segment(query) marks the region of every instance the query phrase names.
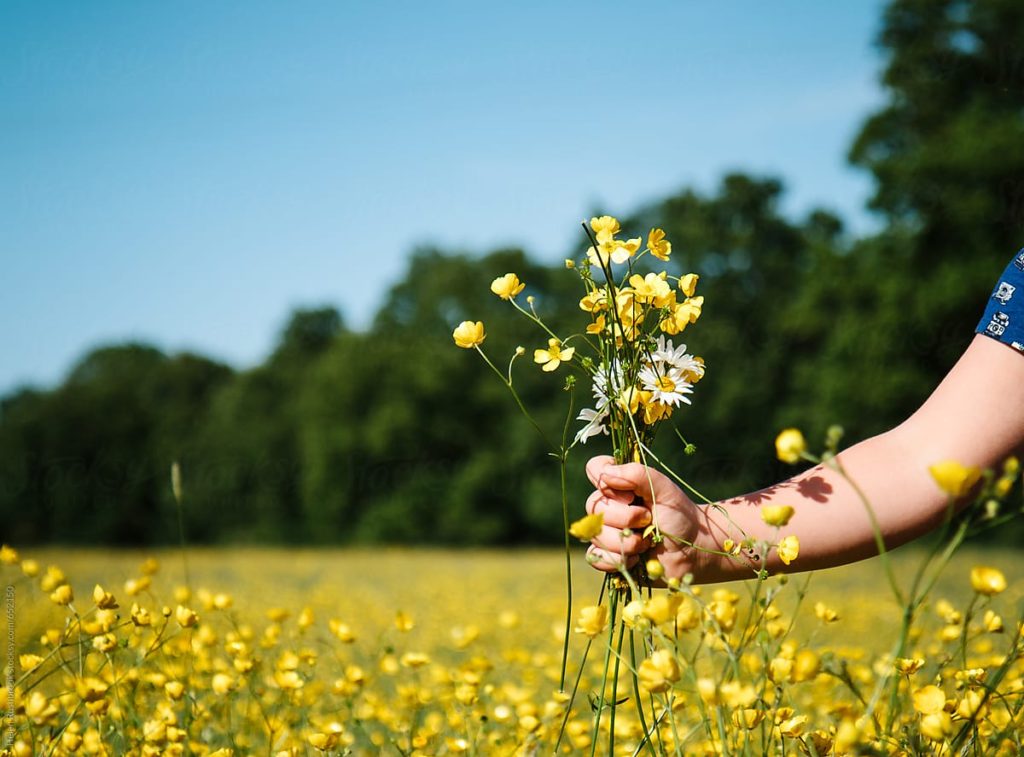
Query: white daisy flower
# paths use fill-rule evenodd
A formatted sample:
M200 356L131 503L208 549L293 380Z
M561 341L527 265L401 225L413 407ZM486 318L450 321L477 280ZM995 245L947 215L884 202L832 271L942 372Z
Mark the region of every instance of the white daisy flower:
M656 341L656 349L652 352L651 357L652 362L657 363L664 363L673 367L677 367L676 363L681 360L686 356L686 345L682 344L678 347L674 347L673 342L663 335L659 335Z
M613 361L610 369L602 364L594 374L592 390L599 410L607 406L609 402L609 395L617 396L623 384L621 365L617 361ZM611 378L611 387L607 386Z
M691 404L691 401L684 395L693 393L693 386L683 378L683 371L673 368L660 374L652 367L648 366L642 369L639 376L644 389L652 392L652 400L676 407L681 403Z
M662 364L668 369L674 369L700 377L704 375L705 369L704 365L692 355L688 354L686 343L674 348L672 341L667 339L661 334L657 340L657 348L651 355L652 362L656 365ZM665 369L662 373L668 373Z
M604 421L608 416L608 410L597 410L584 408L576 419L588 422L575 436L574 443L585 443L590 437L609 433Z

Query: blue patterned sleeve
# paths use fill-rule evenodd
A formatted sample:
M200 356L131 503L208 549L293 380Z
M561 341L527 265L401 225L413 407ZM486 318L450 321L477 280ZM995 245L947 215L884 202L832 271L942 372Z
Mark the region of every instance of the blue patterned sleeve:
M976 329L976 333L980 333L1011 346L1019 351L1024 352L1024 249L1021 249L1009 263L996 285L988 302L984 313Z

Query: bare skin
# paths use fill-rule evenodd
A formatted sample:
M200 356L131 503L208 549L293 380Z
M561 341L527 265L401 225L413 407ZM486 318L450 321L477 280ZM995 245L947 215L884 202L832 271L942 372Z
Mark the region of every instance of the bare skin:
M666 475L636 463L617 466L609 455L589 460L586 472L595 489L587 501L587 513L603 513L605 526L587 551L596 569L614 572L623 561L630 567L642 556L659 560L667 578L692 574L697 584L751 578L755 563L719 555L726 539L776 539L776 530L761 520L761 505L792 505L797 512L781 532L799 537L800 556L787 567L772 552L765 567L772 573L824 569L877 555L874 533L866 507L854 488L840 473L821 464L764 490L716 503L727 509L729 519L709 506L696 506ZM993 468L1024 445L1024 354L979 333L927 401L901 425L840 452L836 458L873 506L887 550L907 542L938 526L950 504L929 473L928 466L946 459L981 468ZM639 535L655 515L661 531L696 545L696 549L669 538L654 546ZM643 499L643 505L633 504L635 496ZM635 532L624 536L626 527Z

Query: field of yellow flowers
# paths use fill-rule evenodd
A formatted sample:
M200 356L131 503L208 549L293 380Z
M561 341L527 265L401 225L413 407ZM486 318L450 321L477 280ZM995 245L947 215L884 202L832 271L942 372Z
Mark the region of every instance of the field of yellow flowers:
M608 754L762 754L802 754L946 752L961 724L969 723L976 741L959 742L970 753L1021 754L1019 723L1024 670L1015 655L1024 569L1016 552L964 548L943 573L912 630L910 651L898 661L887 656L898 633L901 610L887 594L878 559L818 574L771 578L766 582L772 601L751 603L752 582L692 587L677 601L649 600L637 619L674 640L681 659L703 660L695 650L710 647L726 664L721 671L652 658L638 670L644 688L635 689L625 654L616 700L607 700L595 742L593 727L607 645L598 635L573 699L560 690L562 641L565 627L564 555L556 551L298 550L244 548L178 551L19 550L7 547L0 554L3 583L14 587L16 622L3 636L14 639L17 656L13 754L218 754ZM574 615L596 602L602 579L576 554ZM766 620L759 625L736 621L735 629L759 627L757 644L730 637L728 617L744 618L755 608ZM588 637L573 633L566 690L571 692ZM893 701L871 702L876 683L895 669L899 684ZM891 554L898 575L912 570L921 550L910 547ZM914 738L880 739L888 719L913 725ZM979 591L979 564L991 590Z

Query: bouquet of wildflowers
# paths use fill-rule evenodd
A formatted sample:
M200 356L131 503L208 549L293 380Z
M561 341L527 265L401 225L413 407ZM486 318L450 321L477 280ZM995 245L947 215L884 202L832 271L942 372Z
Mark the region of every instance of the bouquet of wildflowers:
M622 239L619 220L605 214L583 225L590 245L580 260L566 259L566 267L579 273L584 292L578 306L589 317L578 333L557 335L537 312L533 298L527 296L525 308L517 299L526 286L514 272L493 280L490 290L543 330L547 345L533 350L533 360L545 372L555 372L565 363L586 377L593 399L592 406L581 410L575 420L582 423L570 442L565 432L560 444L552 444L530 415L515 389L512 368L517 358L527 353L519 346L510 358L506 372L499 369L484 352L485 328L482 322L464 321L454 330L453 339L459 347L476 350L512 393L518 406L552 448L550 453L561 462L563 513L566 543L568 600L561 686L565 689L565 666L572 615L571 572L569 557L569 536L586 541L597 535L604 525L601 514L588 515L570 524L565 493L565 463L570 449L595 437L608 436L616 462L657 463L681 484L695 491L657 457L650 447L659 428L686 405L690 405L694 387L705 375L704 359L689 352L679 336L700 317L705 299L695 293L699 278L695 272L673 277L664 270L641 273L652 266L640 264L646 256L664 263L669 261L672 248L662 228L650 229L645 246L641 237ZM659 578L657 560L606 581L610 610L600 604L584 608L576 631L592 639L611 622L613 633L618 605L626 606L650 580ZM655 518L643 533L655 543L675 536L661 533ZM695 449L675 430L690 455ZM565 387L572 391L577 381L571 374ZM597 723L605 706L603 685ZM612 697L620 665L616 657ZM606 663L605 682L609 680Z
M578 305L590 318L578 333L559 337L535 310L533 298L528 296L525 309L516 299L526 287L513 272L493 280L491 290L543 330L548 344L533 351L533 360L547 372L557 371L564 362L586 375L593 397L593 406L581 410L576 420L583 422L572 440L552 452L563 458L571 448L601 435L609 436L617 463L658 461L650 447L659 427L685 405L689 405L694 388L706 373L703 359L690 353L678 336L701 316L704 297L694 294L700 277L694 273L671 277L666 271L638 273L638 264L647 256L666 263L670 259L671 245L660 228L651 229L645 247L641 238L620 239L620 222L608 215L592 218L586 231L591 245L581 261L566 260L567 268L577 270L585 292ZM463 321L452 334L457 346L477 350L512 392L525 414L530 417L515 391L511 367L517 358L527 351L517 347L505 373L496 368L481 348L486 335L482 322ZM572 525L571 534L584 539L600 530L599 516L591 516ZM664 537L653 522L647 534L657 540ZM695 448L683 440L688 454ZM566 383L571 388L575 383L574 375Z

